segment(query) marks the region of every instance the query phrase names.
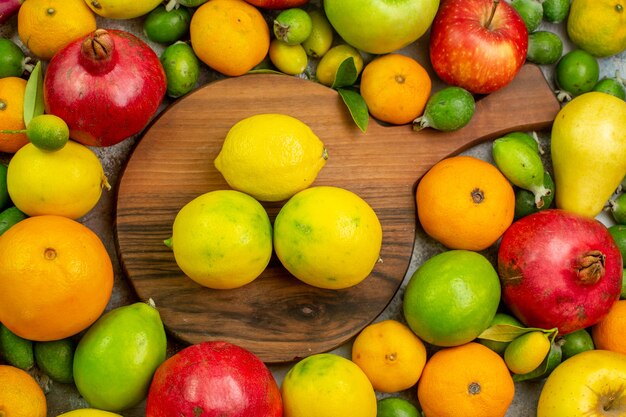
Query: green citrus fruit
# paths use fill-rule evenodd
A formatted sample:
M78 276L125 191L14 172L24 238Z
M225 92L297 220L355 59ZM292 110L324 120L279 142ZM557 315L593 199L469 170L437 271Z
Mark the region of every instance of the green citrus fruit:
M228 289L240 287L256 279L263 271L269 262L272 252L272 227L267 213L261 204L249 195L235 190L216 190L199 196L186 204L178 213L174 221L172 237L166 243L172 248L176 262L182 271L190 278L201 285L216 289Z
M374 210L360 196L342 188L326 186L319 186L306 189L293 196L281 209L275 219L274 226L274 249L280 261L290 273L307 284L326 289L341 289L356 285L368 276L378 261L382 242L382 227Z
M397 397L386 397L388 398L381 399L377 401L377 412L376 417L419 417L419 413L416 407L409 401L403 398Z
M0 213L0 235L7 231L12 226L20 221L26 219L27 215L15 207L13 206L6 209Z
M178 41L166 48L160 56L160 61L166 74L167 86L167 95L173 98L177 98L184 95L193 90L200 75L200 64L191 46L186 43Z
M26 133L30 142L38 148L45 151L56 151L62 149L67 143L69 139L69 128L66 122L59 117L51 114L43 114L33 118L28 125Z
M409 326L422 340L437 346L454 346L463 344L473 340L489 326L495 316L500 300L500 283L497 272L487 258L477 252L462 250L450 250L436 255L424 262L412 275L406 288L403 303L404 316Z
M20 47L11 40L6 38L0 38L0 78L11 77L21 77L24 71L25 54L20 48Z
M498 312L494 317L489 326L489 327L500 324L504 324L516 326L520 327L524 327L522 323L518 319L511 315L506 313ZM497 341L485 339L478 339L478 342L486 346L498 354L502 355L510 342Z
M3 358L8 364L24 370L29 370L34 366L35 361L32 341L21 337L14 333L0 322L0 358Z
M514 374L527 374L539 367L550 351L550 341L547 335L541 331L530 331L517 337L509 343L504 352L504 359L507 366Z
M322 353L309 356L299 361L288 371L283 380L281 388L285 417L335 417L342 416L365 417L376 417L377 400L375 392L365 373L353 362L339 355L328 353Z
M548 31L539 30L529 34L528 41L527 60L539 65L550 65L556 63L561 58L563 51L563 43L560 37L555 33Z
M44 342L34 342L34 350L35 360L39 369L54 381L68 384L73 382L73 361L75 348L75 344L70 338Z
M269 52L269 56L272 63L279 71L289 75L295 75L303 73L307 67L308 63L308 57L305 50L301 44L296 44L290 45L279 39L273 39L270 44Z
M146 16L143 25L143 29L146 36L150 41L169 45L181 39L188 33L191 19L191 11L185 7L180 7L167 11L164 5L159 5Z
M580 330L561 336L560 340L563 357L564 360L584 351L595 349L593 340L589 332L585 329L580 329Z
M590 91L599 80L599 64L596 58L589 53L581 49L575 49L563 55L556 65L555 74L557 84L559 88L574 97Z
M311 34L313 24L311 18L307 12L299 8L288 8L290 9L283 10L278 14L273 23L273 32L276 38L283 41L288 45L298 45L305 41Z
M460 129L469 123L474 115L475 107L475 101L473 95L468 91L460 87L452 86L448 86L434 93L427 102L423 115L414 121L414 129L418 130L427 127L442 131L452 131Z

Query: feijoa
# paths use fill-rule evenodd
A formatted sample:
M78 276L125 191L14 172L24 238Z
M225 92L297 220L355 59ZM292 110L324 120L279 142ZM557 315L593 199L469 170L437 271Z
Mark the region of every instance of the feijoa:
M200 73L200 63L191 46L186 43L181 41L177 41L165 49L161 55L160 60L166 75L167 85L167 95L173 98L179 97L193 90L198 80Z
M452 131L457 130L467 125L471 120L475 111L475 100L472 94L468 91L460 87L454 86L447 86L431 95L427 102L423 115L417 118L413 123L414 130L420 130L427 127L442 131Z
M191 19L191 12L185 7L179 7L168 11L164 5L159 5L149 13L144 21L143 28L145 34L148 39L154 42L169 45L183 38L188 33Z
M584 93L591 91L599 79L599 64L596 58L589 53L581 49L574 49L561 57L556 66L555 71L555 76L557 85L561 91L559 99L563 100L567 100Z
M543 17L545 21L552 23L559 23L565 20L569 12L570 4L570 0L543 0Z
M541 23L543 16L543 6L541 1L535 0L512 0L510 4L516 9L522 18L526 26L529 34L538 28Z
M553 32L547 31L536 31L528 35L528 43L527 60L539 65L548 65L556 63L561 58L563 50L563 44L561 38Z
M624 100L626 99L626 88L624 84L624 80L617 76L615 77L605 77L600 80L596 83L592 89L592 91L603 92L614 96Z
M17 208L13 206L6 209L0 213L0 236L5 232L11 227L20 221L26 219L28 216Z
M0 322L0 355L7 363L20 369L27 370L33 367L35 363L33 349L33 341L20 337L14 333Z

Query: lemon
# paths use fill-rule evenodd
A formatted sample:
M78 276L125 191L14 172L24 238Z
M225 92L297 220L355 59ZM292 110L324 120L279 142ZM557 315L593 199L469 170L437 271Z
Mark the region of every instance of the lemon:
M103 187L110 188L100 161L95 153L85 146L69 140L62 149L52 152L41 150L31 143L24 146L13 156L9 162L7 174L7 186L9 194L15 206L20 210L30 216L49 214L62 216L74 219L84 216L88 212L98 203Z
M341 289L353 286L364 280L370 273L378 260L382 242L382 227L373 209L362 199L352 192L338 187L320 186L306 189L293 196L281 209L275 219L274 226L274 246L277 257L289 272L302 281L316 287L330 289Z
M241 120L231 127L220 151L214 161L215 166L233 189L244 192L261 201L282 201L311 185L326 162L328 155L323 143L305 123L291 116L283 114L258 114Z
M508 368L515 374L525 374L530 372L539 367L550 351L550 341L547 335L543 331L529 331L517 337L506 346L504 353L504 360Z
M86 408L84 409L79 409L71 411L59 415L56 417L123 417L119 414L110 412L91 408Z
M176 262L182 271L190 278L201 285L215 289L228 289L240 287L256 279L263 271L269 262L272 252L272 230L270 220L263 206L249 195L233 190L215 190L197 197L188 203L179 211L174 220L172 237L165 242L172 248Z
M571 41L577 46L598 57L605 57L617 54L626 49L626 1L622 0L573 0L571 4L567 24L567 32Z
M113 19L132 19L149 13L162 3L162 0L136 0L132 1L122 0L85 0L88 6L97 14L103 17Z

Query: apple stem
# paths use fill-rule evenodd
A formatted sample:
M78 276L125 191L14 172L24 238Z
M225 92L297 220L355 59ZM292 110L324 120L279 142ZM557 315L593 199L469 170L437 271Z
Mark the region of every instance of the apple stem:
M487 22L486 27L488 29L489 29L494 16L497 8L500 2L500 0L494 0L493 3L490 16Z

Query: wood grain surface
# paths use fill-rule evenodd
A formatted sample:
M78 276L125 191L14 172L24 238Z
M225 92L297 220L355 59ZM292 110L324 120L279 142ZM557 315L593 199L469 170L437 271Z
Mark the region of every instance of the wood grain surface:
M537 130L549 127L560 107L538 67L527 64L509 86L478 100L475 115L469 125L455 132L443 133L428 128L416 133L410 126L382 126L371 119L366 134L357 128L338 94L333 90L314 82L283 75L257 74L225 79L208 84L177 101L158 117L147 130L134 150L122 174L117 192L116 237L122 266L140 299L154 299L169 335L191 344L207 340L226 340L251 350L267 363L283 363L335 348L356 334L383 311L402 283L409 266L415 239L416 217L414 190L418 179L435 163L479 143L515 130ZM213 290L199 286L179 271L171 251L162 242L170 236L174 217L183 205L201 194L229 187L212 164L231 125L244 118L258 113L284 113L297 118L309 125L326 145L330 157L314 184L343 187L356 193L371 205L381 221L383 232L381 260L364 282L345 290L322 290L303 284L288 273L274 256L265 272L250 284L234 290ZM273 220L282 203L263 204Z

